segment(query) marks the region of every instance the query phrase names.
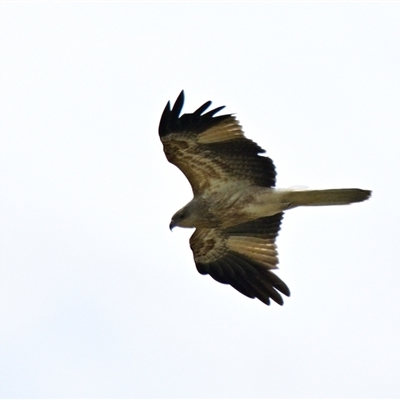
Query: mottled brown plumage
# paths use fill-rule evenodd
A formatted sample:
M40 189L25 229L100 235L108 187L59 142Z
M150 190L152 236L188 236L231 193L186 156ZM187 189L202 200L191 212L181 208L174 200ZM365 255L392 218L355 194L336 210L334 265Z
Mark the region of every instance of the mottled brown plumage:
M214 116L223 106L205 113L212 102L207 102L192 114L180 115L184 101L183 90L171 110L169 101L160 120L159 133L167 159L183 172L191 184L194 196L192 200L172 217L170 228L176 226L197 228L190 240L190 244L198 271L202 274L209 274L219 282L228 284L246 296L256 298L269 305L271 299L282 306L283 302L281 294L290 295L288 287L270 270L277 269L278 257L275 241L277 237L284 211L298 206L319 205L335 205L363 201L369 197L372 192L359 189L334 189L314 191L275 190L276 172L271 158L261 155L266 152L254 142L245 137L241 126L234 116L230 114Z

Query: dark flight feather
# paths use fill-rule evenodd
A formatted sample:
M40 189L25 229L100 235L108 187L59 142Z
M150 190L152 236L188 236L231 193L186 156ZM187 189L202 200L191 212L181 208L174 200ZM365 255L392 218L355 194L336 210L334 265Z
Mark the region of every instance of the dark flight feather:
M185 132L196 133L198 134L226 119L232 116L231 114L221 115L223 116L213 117L216 113L226 106L221 106L202 115L205 110L211 105L211 101L206 102L193 113L179 116L182 110L184 102L184 91L181 91L172 109L170 107L170 102L167 103L162 115L159 126L159 134L161 138L171 133L180 133Z

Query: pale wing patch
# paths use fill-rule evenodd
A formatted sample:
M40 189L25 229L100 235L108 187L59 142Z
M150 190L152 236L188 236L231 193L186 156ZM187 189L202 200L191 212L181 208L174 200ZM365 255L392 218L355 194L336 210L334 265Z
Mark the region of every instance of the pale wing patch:
M204 132L198 135L197 139L198 143L203 144L207 144L221 142L234 139L244 138L244 134L242 128L239 124L234 117L230 117L217 125L208 129Z
M201 263L209 263L219 259L225 255L227 251L225 244L225 240L218 230L214 229L196 229L196 230L190 239L191 248L194 254L195 261Z
M269 269L277 269L278 259L278 255L275 244L273 239L269 239L253 237L243 236L231 236L227 238L226 245L230 250L246 256L253 260L261 263Z

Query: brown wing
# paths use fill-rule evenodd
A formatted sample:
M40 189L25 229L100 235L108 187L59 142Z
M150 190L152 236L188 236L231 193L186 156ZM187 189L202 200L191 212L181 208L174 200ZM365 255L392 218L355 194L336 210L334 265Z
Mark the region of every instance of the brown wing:
M221 190L221 186L233 184L237 189L253 185L269 187L275 186L276 174L274 164L270 158L258 155L266 152L254 142L246 138L239 123L232 114L213 117L214 115L224 107L219 107L204 114L205 110L211 105L210 100L193 113L180 116L184 101L184 94L182 90L172 109L168 101L160 120L159 133L167 159L181 170L189 180L195 195L208 190Z
M218 282L230 285L243 294L251 298L257 298L269 306L271 299L283 306L283 300L279 292L290 297L290 292L285 283L270 270L277 268L278 256L275 242L283 216L283 212L272 216L262 218L223 230L215 229L197 229L190 239L190 244L198 272L202 274L209 274Z

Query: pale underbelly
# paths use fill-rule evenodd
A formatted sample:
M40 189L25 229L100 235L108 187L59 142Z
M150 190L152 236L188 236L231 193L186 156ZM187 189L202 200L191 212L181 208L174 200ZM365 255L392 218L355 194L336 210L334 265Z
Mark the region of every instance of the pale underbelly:
M235 225L257 219L263 217L271 216L281 212L289 208L291 205L284 201L284 191L267 188L257 187L254 187L245 189L229 197L221 206L225 210L220 210L225 217L221 225L225 227Z

